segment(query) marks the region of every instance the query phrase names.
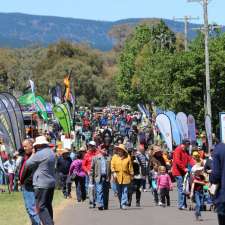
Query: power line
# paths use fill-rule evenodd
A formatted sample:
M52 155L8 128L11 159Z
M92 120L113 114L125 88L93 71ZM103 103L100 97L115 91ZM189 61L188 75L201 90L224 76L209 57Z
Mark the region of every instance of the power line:
M212 119L211 102L210 83L210 76L209 59L209 50L208 45L209 35L209 31L208 14L208 6L209 0L186 0L189 2L197 2L202 3L203 9L204 22L204 26L205 42L205 66L206 84L206 113L204 114L208 114Z
M193 20L197 20L200 18L198 17L184 16L183 18L179 18L173 17L173 20L178 21L184 21L184 41L185 51L188 51L188 27L189 21Z

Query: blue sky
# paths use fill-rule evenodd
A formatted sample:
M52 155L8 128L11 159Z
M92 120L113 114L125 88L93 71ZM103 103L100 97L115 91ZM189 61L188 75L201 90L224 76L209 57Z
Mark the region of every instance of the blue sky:
M18 12L39 15L47 15L67 17L101 20L114 21L120 19L138 17L157 17L170 19L174 16L179 17L186 15L195 17L198 16L202 19L202 6L198 3L187 3L187 0L8 0L4 1L1 1L0 8L0 12ZM225 8L225 0L211 0L209 6L209 21L225 25L225 16L224 12Z

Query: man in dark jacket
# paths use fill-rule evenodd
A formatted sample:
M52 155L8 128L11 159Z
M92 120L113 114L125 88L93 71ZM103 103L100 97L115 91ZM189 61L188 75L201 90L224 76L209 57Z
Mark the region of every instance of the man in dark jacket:
M70 156L69 151L65 149L62 153L62 156L59 157L57 163L57 171L58 171L61 183L62 192L63 192L65 198L70 197L71 199L71 183L70 179L69 174L70 165L72 164L72 160Z
M23 141L23 146L25 153L21 161L20 169L19 173L19 177L20 183L22 187L22 191L25 205L25 207L30 218L32 225L40 225L41 223L40 219L37 212L35 202L35 196L32 182L33 172L35 172L31 169L25 169L25 165L27 160L29 159L32 154L33 146L33 140L31 139L27 139Z
M215 147L215 148L213 152L213 164L212 173L210 179L211 183L214 184L218 185L218 189L216 194L215 197L215 202L217 210L219 225L225 225L225 144L221 143Z
M38 214L43 225L54 225L53 218L53 211L52 202L54 194L55 182L56 182L55 177L55 155L53 151L49 148L49 143L44 136L38 136L33 146L35 150L29 159L26 161L25 168L32 169L34 168L33 181L34 190L35 194L35 198Z

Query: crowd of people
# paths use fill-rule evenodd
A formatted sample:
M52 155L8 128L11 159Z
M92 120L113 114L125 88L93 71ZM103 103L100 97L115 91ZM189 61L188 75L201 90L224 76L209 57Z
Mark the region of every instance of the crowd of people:
M65 198L72 198L72 187L74 183L76 190L76 202L88 202L89 208L96 208L100 210L110 210L109 199L110 188L117 199L119 207L124 210L132 206L132 198L135 193L135 207L142 207L141 194L149 189L152 193L155 205L163 208L171 206L170 193L177 183L177 206L179 210L191 209L194 203L194 214L197 221L202 221L202 212L208 205L210 210L217 209L219 224L225 225L225 145L214 143L214 147L208 150L206 137L204 133L198 134L196 143L191 143L187 138L178 146L174 146L172 153L168 150L159 131L155 126L154 122L142 117L139 112L129 113L125 110L121 109L113 111L104 111L100 113L82 112L78 115L80 120L71 134L63 134L61 130L50 129L36 137L29 137L23 141L23 148L11 156L7 152L4 142L0 139L0 156L4 168L0 170L0 184L9 183L9 191L17 191L21 187L27 212L33 225L48 225L54 224L52 202L55 188L59 185Z

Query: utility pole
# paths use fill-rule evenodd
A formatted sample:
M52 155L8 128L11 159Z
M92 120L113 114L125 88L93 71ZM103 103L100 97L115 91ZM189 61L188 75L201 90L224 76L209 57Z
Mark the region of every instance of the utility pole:
M200 19L198 17L184 16L183 18L179 18L173 17L173 20L178 21L184 21L184 37L185 35L184 42L185 50L187 53L188 49L188 25L190 20L196 20Z
M188 0L188 2L197 2L202 3L203 7L204 15L204 28L203 28L205 36L205 66L206 84L206 113L204 114L208 114L212 119L211 102L210 84L210 76L209 59L209 50L208 46L209 34L208 14L208 6L209 0Z

